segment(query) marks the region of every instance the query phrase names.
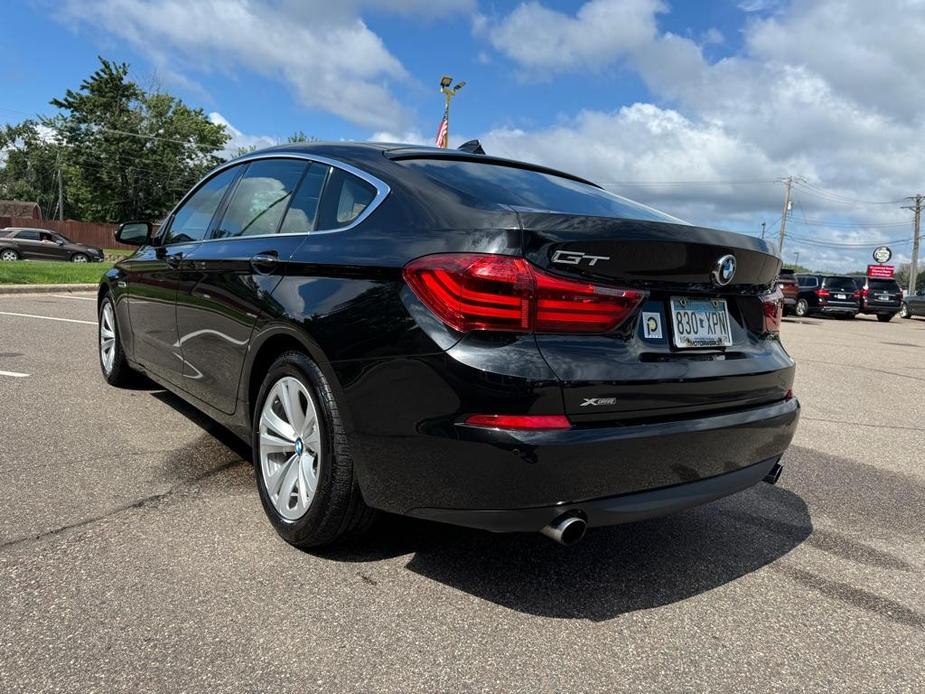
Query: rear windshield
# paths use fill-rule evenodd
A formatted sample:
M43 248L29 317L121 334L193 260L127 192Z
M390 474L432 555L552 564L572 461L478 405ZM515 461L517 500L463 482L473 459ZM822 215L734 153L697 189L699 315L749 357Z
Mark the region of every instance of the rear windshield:
M868 286L870 290L875 290L893 292L895 293L900 291L899 285L893 280L871 279L870 278Z
M402 165L416 169L439 183L475 200L527 210L538 210L570 214L634 219L685 224L680 220L669 215L591 185L555 175L505 165L461 160L426 159L409 159L397 161Z
M848 290L853 291L857 288L852 277L829 277L824 279L824 285L826 288L838 290Z

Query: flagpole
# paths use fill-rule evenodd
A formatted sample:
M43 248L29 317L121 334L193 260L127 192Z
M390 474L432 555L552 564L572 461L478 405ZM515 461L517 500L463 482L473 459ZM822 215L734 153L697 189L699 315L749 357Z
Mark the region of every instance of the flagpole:
M450 88L452 81L452 76L444 75L440 80L441 92L445 98L445 109L442 123L438 133L438 139L436 144L440 147L447 148L449 139L449 117L451 100L466 83L463 81L458 82L454 87ZM441 140L441 133L443 136Z

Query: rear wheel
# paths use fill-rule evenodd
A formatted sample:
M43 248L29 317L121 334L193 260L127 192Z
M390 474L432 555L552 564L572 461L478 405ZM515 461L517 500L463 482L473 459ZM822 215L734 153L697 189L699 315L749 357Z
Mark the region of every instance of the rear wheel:
M133 382L137 374L127 363L117 328L114 306L111 296L107 294L100 304L98 332L99 342L99 355L101 370L106 381L112 386L127 386Z
M71 258L71 262L78 263L86 263L89 261L88 256L82 253L75 253Z
M321 547L358 535L371 525L375 512L365 505L357 483L346 437L332 390L320 369L303 352L287 352L279 357L270 368L262 384L256 403L253 425L253 444L255 471L260 497L265 511L278 534L289 543L300 548Z
M911 319L911 314L905 302L904 301L901 305L899 313L900 317L904 319Z
M15 250L11 249L3 249L0 253L0 261L15 261L19 259L19 255Z
M889 322L895 316L894 312L889 314L878 314L877 317L878 321L883 322Z
M794 311L797 317L806 317L808 313L808 302L804 299L799 299L796 304Z

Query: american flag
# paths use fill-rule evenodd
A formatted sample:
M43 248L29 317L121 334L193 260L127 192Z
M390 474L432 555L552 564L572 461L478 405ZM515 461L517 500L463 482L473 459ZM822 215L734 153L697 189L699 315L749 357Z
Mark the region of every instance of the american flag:
M445 112L437 133L435 142L437 147L445 148L447 147L448 125L448 114Z

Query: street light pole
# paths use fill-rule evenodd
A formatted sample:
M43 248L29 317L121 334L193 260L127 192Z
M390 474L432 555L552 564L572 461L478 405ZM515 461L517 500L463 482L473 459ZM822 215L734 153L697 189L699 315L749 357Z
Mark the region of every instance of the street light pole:
M914 203L908 206L903 206L904 209L911 209L914 213L914 224L912 254L909 275L909 286L908 290L910 294L915 294L917 285L919 245L921 236L920 229L920 224L922 204L925 198L921 193L907 198Z

